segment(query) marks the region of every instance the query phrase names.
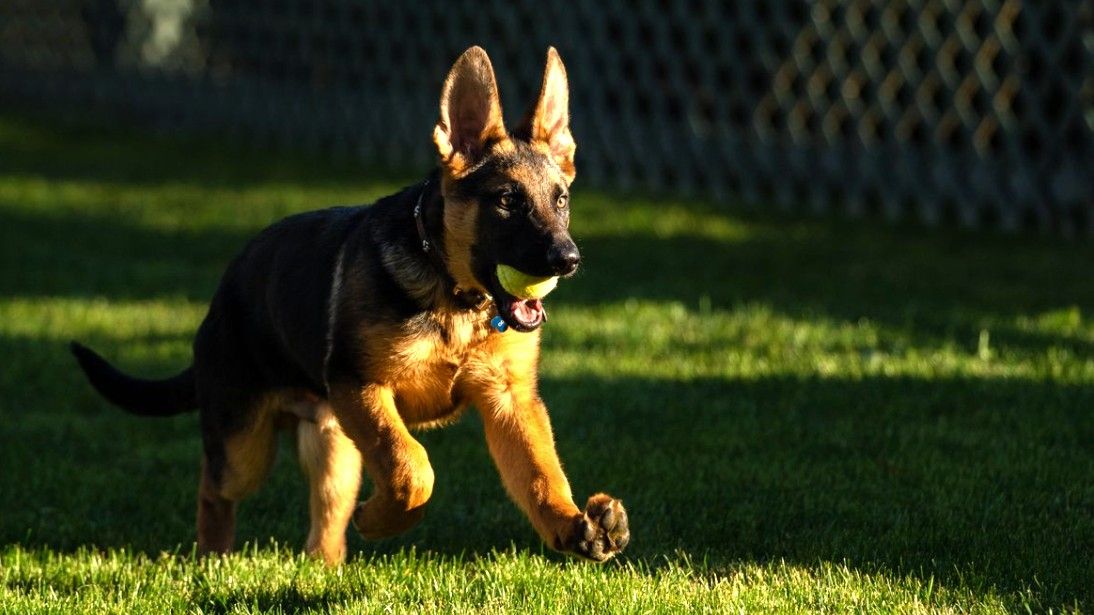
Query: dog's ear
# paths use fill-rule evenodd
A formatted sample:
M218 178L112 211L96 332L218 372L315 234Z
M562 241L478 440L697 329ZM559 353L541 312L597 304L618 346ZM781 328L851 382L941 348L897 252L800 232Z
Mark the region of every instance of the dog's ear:
M434 130L433 137L442 164L454 175L458 175L479 160L493 143L507 138L495 76L491 63L485 51L481 47L475 46L465 51L454 64L445 81L440 102L440 118Z
M559 166L568 182L572 182L576 172L574 161L576 146L569 127L569 93L568 80L565 68L559 55L553 46L548 49L542 85L538 100L522 121L515 134L520 137L539 147L551 156Z

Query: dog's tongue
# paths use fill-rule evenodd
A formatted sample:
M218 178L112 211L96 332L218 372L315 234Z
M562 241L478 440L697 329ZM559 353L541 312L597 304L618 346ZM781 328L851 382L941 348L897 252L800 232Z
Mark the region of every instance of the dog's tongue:
M544 313L542 302L538 299L533 299L529 300L518 300L513 302L511 306L512 314L517 321L529 326L537 324Z

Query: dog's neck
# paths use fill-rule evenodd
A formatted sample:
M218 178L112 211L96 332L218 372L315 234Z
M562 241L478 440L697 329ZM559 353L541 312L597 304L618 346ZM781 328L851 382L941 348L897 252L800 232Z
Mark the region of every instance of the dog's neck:
M419 189L413 212L416 230L422 251L426 254L435 270L451 288L456 289L456 283L448 270L441 253L443 244L440 239L443 231L444 198L438 189L434 195L430 193L431 184L440 184L431 176L426 179ZM437 202L439 206L430 207L432 227L442 232L431 233L426 223L426 207Z
M464 289L459 286L445 263L444 244L444 213L445 201L440 188L440 180L437 174L432 175L409 191L414 204L412 209L417 237L417 249L408 254L401 250L384 255L390 272L397 272L405 288L421 302L431 307L450 306L460 310L470 310L481 311L489 305L490 297L477 289Z

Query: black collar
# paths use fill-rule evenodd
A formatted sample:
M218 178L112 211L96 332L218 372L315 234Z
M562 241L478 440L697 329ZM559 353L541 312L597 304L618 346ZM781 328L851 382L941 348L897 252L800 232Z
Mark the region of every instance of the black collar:
M426 254L435 270L442 278L446 287L450 289L456 301L462 308L480 310L485 308L491 299L488 295L478 290L470 290L460 289L448 270L440 251L442 247L430 238L425 222L424 206L423 202L431 182L428 178L423 184L413 211L418 236L422 251Z

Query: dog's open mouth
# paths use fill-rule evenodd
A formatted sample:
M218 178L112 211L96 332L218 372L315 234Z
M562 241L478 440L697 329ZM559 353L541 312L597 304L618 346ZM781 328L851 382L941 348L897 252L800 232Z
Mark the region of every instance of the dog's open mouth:
M522 300L502 291L495 294L495 302L499 313L508 325L514 329L524 332L532 331L539 327L546 319L546 311L541 300L537 299Z
M515 270L511 266L495 265L489 269L490 274L482 277L501 318L509 328L522 332L532 332L547 321L547 314L541 298L552 291L558 277L538 277ZM507 281L503 283L499 275L508 275Z

